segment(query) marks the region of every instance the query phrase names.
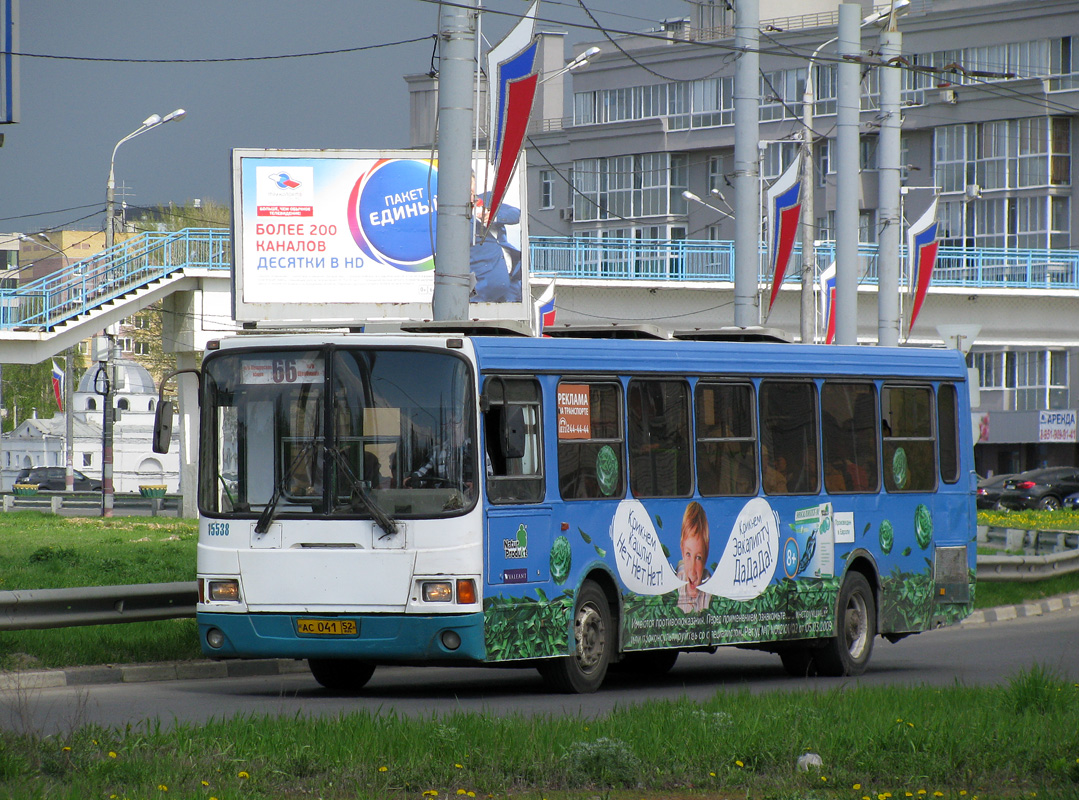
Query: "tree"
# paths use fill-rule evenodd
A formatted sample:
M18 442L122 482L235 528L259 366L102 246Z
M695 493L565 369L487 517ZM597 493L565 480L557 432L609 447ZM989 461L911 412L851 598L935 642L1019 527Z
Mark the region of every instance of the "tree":
M52 358L38 364L30 365L3 365L0 374L0 385L2 385L2 402L5 413L1 429L6 432L14 429L17 424L32 416L35 409L39 417L50 418L58 412L52 384ZM83 358L76 352L73 364L73 380L77 381L83 370ZM56 360L58 365L63 366L63 353Z

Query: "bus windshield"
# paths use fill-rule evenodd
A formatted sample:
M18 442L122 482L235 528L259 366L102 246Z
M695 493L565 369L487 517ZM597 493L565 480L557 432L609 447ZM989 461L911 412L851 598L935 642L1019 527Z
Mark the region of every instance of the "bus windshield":
M207 358L204 367L199 503L205 515L257 518L263 528L274 518L319 517L373 518L384 530L398 518L457 515L473 506L476 498L474 381L468 363L456 354L422 349L375 349L358 347L268 351L222 351Z

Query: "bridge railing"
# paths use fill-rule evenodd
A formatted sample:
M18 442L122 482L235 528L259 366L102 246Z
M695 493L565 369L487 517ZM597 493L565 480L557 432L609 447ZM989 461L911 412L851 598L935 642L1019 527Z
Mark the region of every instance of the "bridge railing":
M734 282L734 244L729 241L570 237L532 237L530 244L531 270L537 275L584 279L698 281ZM1079 250L979 248L940 246L931 285L972 288L1059 289L1079 289ZM861 243L858 249L857 275L860 284L877 285L879 249L876 244ZM827 241L817 244L815 255L817 271L825 270L835 259L835 242ZM794 247L785 281L793 283L800 281L801 247L799 243ZM758 281L771 281L764 246L758 252ZM905 246L900 249L900 284L907 287L910 278Z
M231 233L224 229L187 229L179 232L147 232L119 243L88 258L71 264L64 269L18 286L0 288L0 329L48 330L62 322L87 312L111 300L186 267L200 267L212 269L229 269L231 262Z

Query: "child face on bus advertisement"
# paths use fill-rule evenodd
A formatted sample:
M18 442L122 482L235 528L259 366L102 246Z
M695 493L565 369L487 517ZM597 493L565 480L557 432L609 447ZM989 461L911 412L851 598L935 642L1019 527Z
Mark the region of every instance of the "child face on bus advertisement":
M699 586L706 576L706 565L709 547L707 520L699 503L691 502L687 508L683 518L681 537L681 549L683 569L682 578L687 581L686 591L691 598L697 595Z

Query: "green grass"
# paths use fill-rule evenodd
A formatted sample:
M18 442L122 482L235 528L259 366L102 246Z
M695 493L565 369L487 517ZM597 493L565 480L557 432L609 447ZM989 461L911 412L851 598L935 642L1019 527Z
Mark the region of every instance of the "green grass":
M623 707L598 718L450 713L419 719L399 717L390 711L351 713L332 718L253 717L166 730L154 723L118 731L75 725L64 735L45 737L17 730L0 734L0 796L16 798L358 798L617 798L623 800L688 798L850 799L895 797L994 798L1062 798L1079 796L1079 687L1037 667L996 688L840 688L819 692L718 692L710 701L655 701ZM820 756L822 767L798 772L796 760L809 751Z
M70 518L34 511L0 513L0 590L51 589L89 586L194 581L197 524L192 520L135 517L97 518ZM0 632L0 669L24 669L201 658L194 619L40 630Z

